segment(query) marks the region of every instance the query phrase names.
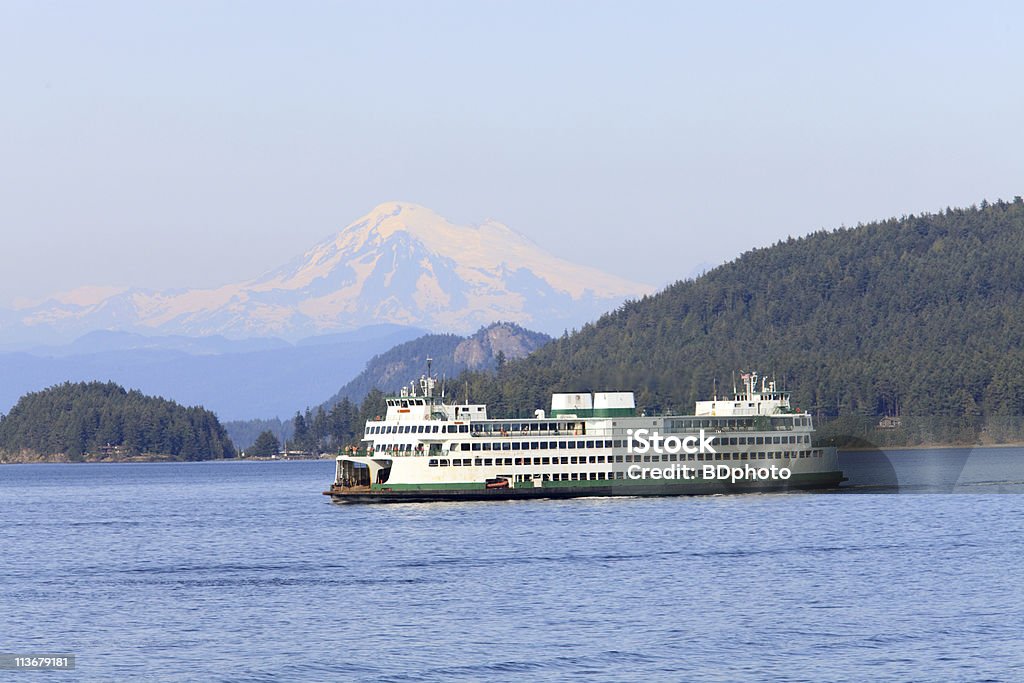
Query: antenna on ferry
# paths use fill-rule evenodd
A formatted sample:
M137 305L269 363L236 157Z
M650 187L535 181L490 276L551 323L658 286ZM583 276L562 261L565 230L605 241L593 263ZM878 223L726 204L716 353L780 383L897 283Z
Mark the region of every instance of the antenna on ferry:
M735 370L733 370L732 373L733 392L733 396L736 396L738 394L736 382L736 377Z
M717 392L717 377L713 377L713 396L715 401L719 400L718 399Z

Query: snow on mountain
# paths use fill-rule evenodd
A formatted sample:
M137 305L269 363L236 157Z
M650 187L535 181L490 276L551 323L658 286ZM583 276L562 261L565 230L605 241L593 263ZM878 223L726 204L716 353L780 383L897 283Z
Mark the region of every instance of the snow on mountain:
M160 291L134 289L96 297L101 288L82 289L93 296L63 296L17 311L21 326L46 327L62 333L79 333L93 329L115 329L168 334L301 337L385 322L465 333L497 320L513 321L533 328L556 333L591 320L629 298L652 292L654 288L573 263L545 251L506 225L490 220L476 226L456 225L426 207L404 202L389 202L380 206L285 265L252 280L211 289Z

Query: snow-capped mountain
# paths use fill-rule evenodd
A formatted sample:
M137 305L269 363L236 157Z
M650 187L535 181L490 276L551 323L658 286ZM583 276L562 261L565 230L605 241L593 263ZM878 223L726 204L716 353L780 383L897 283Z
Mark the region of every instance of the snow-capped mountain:
M464 333L497 320L511 321L552 333L591 320L625 300L651 292L653 288L555 257L505 225L491 220L477 226L456 225L421 205L393 201L380 206L285 265L252 280L211 289L160 291L134 289L118 292L99 287L84 288L16 312L20 326L49 328L64 333L80 333L99 328L167 334L301 337L386 322Z

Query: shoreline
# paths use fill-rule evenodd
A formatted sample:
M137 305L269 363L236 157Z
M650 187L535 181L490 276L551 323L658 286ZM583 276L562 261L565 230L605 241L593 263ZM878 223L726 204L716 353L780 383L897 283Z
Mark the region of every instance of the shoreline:
M1014 442L1010 443L982 444L932 444L889 446L857 447L837 447L838 451L857 452L882 451L897 451L904 450L908 451L925 450L944 450L986 448L1020 448L1024 447L1024 442Z
M168 456L140 456L120 458L88 458L76 461L60 456L30 456L11 458L7 456L0 456L0 465L43 464L74 464L78 465L103 464L203 463L210 462L275 462L298 461L334 461L335 455L325 457L291 458L255 457L225 458L198 460L183 460ZM899 446L845 447L837 447L838 451L844 452L909 451L934 450L957 450L983 448L1024 448L1024 442L991 444L930 444Z

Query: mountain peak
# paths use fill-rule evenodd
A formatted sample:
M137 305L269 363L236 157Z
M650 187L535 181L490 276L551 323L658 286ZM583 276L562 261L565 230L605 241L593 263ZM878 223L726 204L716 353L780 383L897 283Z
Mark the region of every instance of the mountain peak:
M384 238L389 237L397 232L406 232L422 239L431 239L435 236L446 238L454 238L472 227L457 226L431 209L414 203L393 201L380 204L363 217L351 224L342 231L343 234L353 228L372 231Z
M27 311L22 319L28 325L52 324L77 330L101 327L173 334L300 337L349 329L385 322L465 333L496 320L508 320L552 332L579 325L631 298L652 292L651 287L570 262L547 252L520 233L491 218L476 226L457 224L426 207L411 202L389 201L380 205L292 261L253 280L210 289L168 292L130 291L75 309L61 302Z

